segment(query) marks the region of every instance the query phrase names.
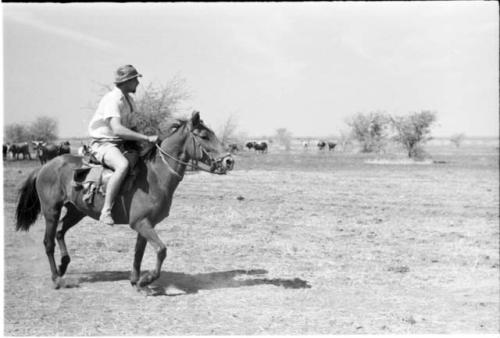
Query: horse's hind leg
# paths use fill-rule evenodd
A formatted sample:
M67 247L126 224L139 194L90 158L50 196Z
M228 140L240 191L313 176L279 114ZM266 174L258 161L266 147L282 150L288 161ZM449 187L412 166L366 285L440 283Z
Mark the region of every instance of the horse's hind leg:
M65 215L59 222L60 226L60 230L56 234L56 238L60 249L61 255L61 263L59 266L59 276L61 277L66 273L67 267L70 262L70 257L68 253L65 241L65 234L69 229L80 221L85 215L76 209L76 207L72 204L69 203L65 206L67 210Z

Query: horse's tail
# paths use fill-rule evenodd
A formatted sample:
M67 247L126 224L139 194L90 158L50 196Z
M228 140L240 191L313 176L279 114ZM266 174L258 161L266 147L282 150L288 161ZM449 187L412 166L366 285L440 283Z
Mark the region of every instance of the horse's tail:
M22 186L19 191L19 198L16 210L16 231L22 230L24 231L28 231L30 227L36 220L41 209L40 202L37 192L36 187L36 183L37 175L39 170L34 170L28 177L24 182Z

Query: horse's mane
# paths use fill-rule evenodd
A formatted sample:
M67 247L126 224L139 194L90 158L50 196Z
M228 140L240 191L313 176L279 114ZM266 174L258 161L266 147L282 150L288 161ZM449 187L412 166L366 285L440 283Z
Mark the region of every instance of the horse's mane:
M159 137L157 143L151 147L148 151L141 156L141 157L144 161L153 162L154 162L158 150L157 145L159 146L163 141L163 140L169 136L171 136L166 132L165 132L172 123L175 122L180 124L180 128L186 125L188 121L187 119L169 118L165 119L165 124L164 128L161 128L159 133Z

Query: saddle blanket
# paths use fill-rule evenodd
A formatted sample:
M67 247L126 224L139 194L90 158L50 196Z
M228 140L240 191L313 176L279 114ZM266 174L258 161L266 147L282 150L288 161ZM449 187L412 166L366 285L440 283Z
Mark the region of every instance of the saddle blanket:
M91 154L85 156L82 162L82 166L74 170L72 185L75 190L83 190L83 201L91 206L94 200L95 194L100 193L103 197L106 191L107 183L113 172L112 170L104 166ZM123 153L129 162L130 166L129 172L123 183L122 192L127 191L131 188L137 174L137 170L136 165L138 161L138 154L133 152Z

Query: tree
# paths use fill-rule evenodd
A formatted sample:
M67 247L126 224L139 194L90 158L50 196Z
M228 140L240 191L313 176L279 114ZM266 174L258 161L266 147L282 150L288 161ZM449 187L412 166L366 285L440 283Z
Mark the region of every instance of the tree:
M42 116L37 118L34 122L32 122L29 128L31 136L34 140L36 140L48 142L56 140L58 137L58 123L56 119L50 117Z
M286 151L289 151L291 147L292 135L291 131L290 133L286 128L277 128L276 131L275 138L278 143L284 146Z
M31 137L29 129L26 125L17 123L11 123L13 124L6 125L4 129L5 135L5 141L12 143L23 142L27 141L27 140L31 139Z
M423 150L420 146L432 138L428 136L430 133L430 129L432 125L436 120L436 113L429 111L421 111L420 113L414 112L407 116L402 116L391 118L392 124L396 131L396 135L394 139L402 144L407 152L409 158L419 158L423 156Z
M359 141L362 146L362 152L369 152L380 151L385 147L388 137L388 132L390 124L390 117L386 114L382 112L371 112L367 114L358 113L346 122L351 128L352 137L358 141Z
M339 143L343 151L345 152L348 145L350 145L352 142L352 135L349 131L341 130L339 133L339 138L338 136Z
M460 146L465 138L465 134L463 133L456 133L458 134L453 134L450 138L450 140L457 148L460 147Z
M177 112L180 104L190 96L186 89L185 80L175 77L166 84L162 86L157 87L150 83L145 89L144 93L138 97L136 104L138 113L134 114L132 124L136 127L139 132L146 134L158 134L162 133L166 118L171 117Z
M235 142L235 132L237 128L237 122L236 118L232 115L228 117L228 118L219 129L218 136L219 140L225 145L227 145L230 143Z

